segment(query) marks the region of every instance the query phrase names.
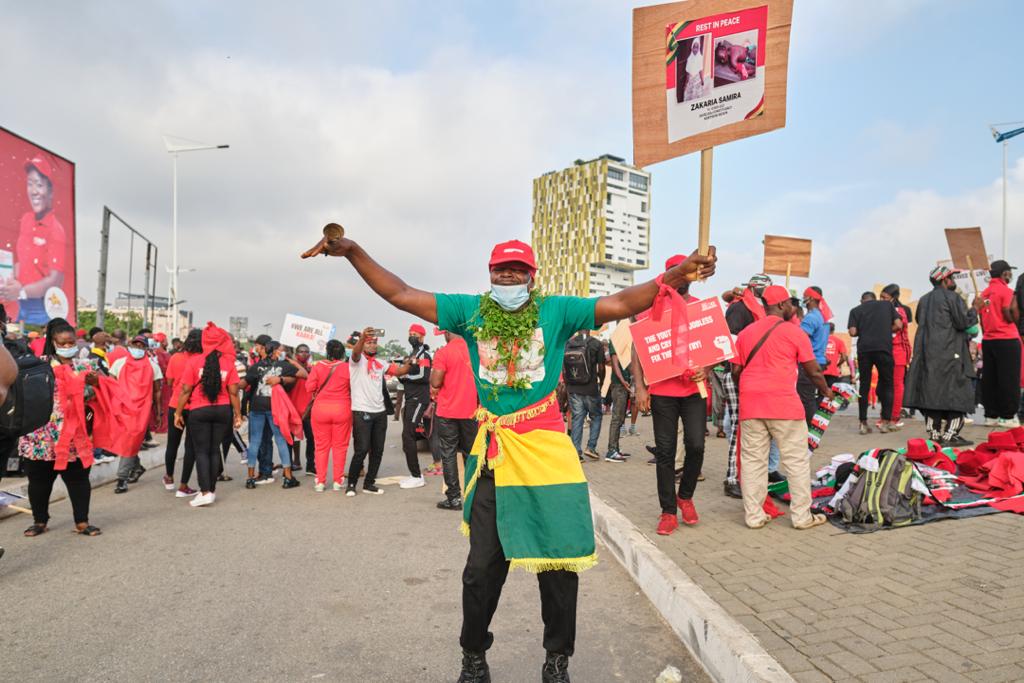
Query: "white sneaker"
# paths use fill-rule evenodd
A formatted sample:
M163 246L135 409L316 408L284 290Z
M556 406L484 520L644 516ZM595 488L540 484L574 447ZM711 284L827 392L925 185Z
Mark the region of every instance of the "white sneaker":
M984 427L997 427L1000 423L1000 419L990 417L986 417L984 423Z
M409 477L402 480L399 485L401 489L411 489L425 486L425 479L421 476L419 477Z
M317 493L326 491L326 487L324 483L319 483L319 482L315 484L314 489Z
M212 493L204 494L201 493L191 500L189 504L193 507L199 507L209 505L213 503L216 495Z
M186 498L198 495L200 492L190 489L183 490L179 488L176 492L175 495L176 498Z
M356 493L355 489L347 489L345 495L348 497L355 497Z
M1021 425L1018 417L1016 416L1010 419L999 419L998 424L999 428L1010 429L1020 427Z
M345 490L346 486L342 483L336 482L334 482L332 487L334 492L339 492Z

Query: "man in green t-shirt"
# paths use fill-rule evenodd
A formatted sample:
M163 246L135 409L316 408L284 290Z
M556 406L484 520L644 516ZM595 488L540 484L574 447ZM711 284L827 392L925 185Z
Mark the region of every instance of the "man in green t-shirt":
M302 255L306 258L321 254L347 258L370 287L391 305L466 339L481 406L477 417L481 426L472 454L467 458L463 531L470 535L470 550L463 576L462 683L490 682L485 653L494 639L488 629L510 566L537 572L540 587L546 656L541 675L544 682L568 681L568 659L574 651L578 573L596 563L587 485L574 448L566 433L554 397L562 367L565 343L579 329L595 329L610 321L625 319L651 307L659 292L714 274L716 259L713 246L708 256L694 255L654 280L597 299L542 294L535 289L536 264L531 246L515 240L496 245L489 261L490 291L482 295L436 294L413 288L374 261L360 246L348 238L326 238Z

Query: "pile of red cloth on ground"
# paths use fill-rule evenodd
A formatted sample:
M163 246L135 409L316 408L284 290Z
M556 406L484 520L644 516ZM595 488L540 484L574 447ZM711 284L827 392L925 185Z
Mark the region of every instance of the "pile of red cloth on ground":
M1020 496L1024 488L1024 428L1019 427L1005 432L991 432L987 441L970 450L962 450L957 457L957 473L961 482L971 490L981 495L988 505L999 510L1024 513L1024 497Z

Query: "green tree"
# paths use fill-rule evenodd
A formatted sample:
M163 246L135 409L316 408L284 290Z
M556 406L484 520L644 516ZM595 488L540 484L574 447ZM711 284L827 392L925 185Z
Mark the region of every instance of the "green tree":
M410 354L406 347L397 340L390 340L382 344L379 343L378 353L381 357L385 357L390 359L395 358L404 358Z
M123 315L113 314L109 312L105 312L105 319L104 330L111 331L121 329L125 330L129 337L135 334L141 329L145 327L141 313L131 311ZM78 312L79 328L88 330L96 325L96 310L83 310Z

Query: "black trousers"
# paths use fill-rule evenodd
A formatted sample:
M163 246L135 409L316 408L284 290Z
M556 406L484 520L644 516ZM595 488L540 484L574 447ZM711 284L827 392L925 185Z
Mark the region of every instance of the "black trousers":
M857 357L860 376L859 421L866 422L873 367L878 369L878 379L876 393L880 402L882 419L887 420L891 418L894 393L894 360L891 350L879 351L860 352Z
M387 426L387 412L372 413L360 411L352 411L353 429L353 452L349 467L347 483L354 486L357 482L365 460L369 455L369 460L363 484L364 488L375 484L376 477L381 463L385 442Z
M982 341L983 363L983 370L981 383L982 395L985 416L989 418L1013 419L1020 405L1021 341L1016 339L993 339Z
M303 421L303 429L304 439L294 441L291 447L292 466L293 470L298 470L302 469L302 464L301 454L303 441L305 442L306 472L315 472L315 448L311 423L311 416L307 416Z
M464 456L469 454L477 434L478 422L472 418L464 419L434 417L434 424L437 436L438 449L440 454L446 488L446 497L450 500L461 497L461 487L458 475L458 468L457 453L461 452Z
M230 405L218 405L198 408L190 411L187 427L195 449L197 476L200 490L204 492L215 492L217 477L222 471L221 448L226 433L232 430L232 410Z
M402 445L411 477L422 477L418 459L416 427L422 419L423 414L429 406L430 401L429 394L410 393L407 388L402 409Z
M486 652L494 639L488 629L499 601L509 568L498 536L496 522L495 483L492 476L481 476L478 480L473 498L470 522L470 549L463 575L463 621L460 642L463 649L475 652ZM537 573L541 599L541 613L544 624L543 646L549 652L572 656L574 649L578 588L578 575L574 572L560 570Z
M88 523L91 494L91 485L89 481L90 468L83 467L81 460L68 461L66 470L60 472L56 471L54 461L31 460L25 459L25 468L28 484L28 494L34 520L37 524L46 524L49 520L49 500L56 477L59 473L67 490L72 507L75 524Z
M796 386L798 395L803 406L806 422L809 426L817 408L818 402L818 397L817 390L802 366L799 366L797 384Z
M167 477L173 479L175 464L180 443L184 436L185 448L181 479L181 484L187 485L191 477L195 462L195 450L188 431L179 429L175 426L174 419L175 408L169 408L167 416L168 427L165 454L165 468ZM184 409L183 416L187 426L190 411Z
M657 491L662 513L675 514L677 509L675 483L675 464L679 421L682 420L683 426L685 456L682 476L678 489L678 497L687 500L692 499L701 470L704 457L706 422L706 401L698 393L687 397L651 396L651 411L655 438Z

